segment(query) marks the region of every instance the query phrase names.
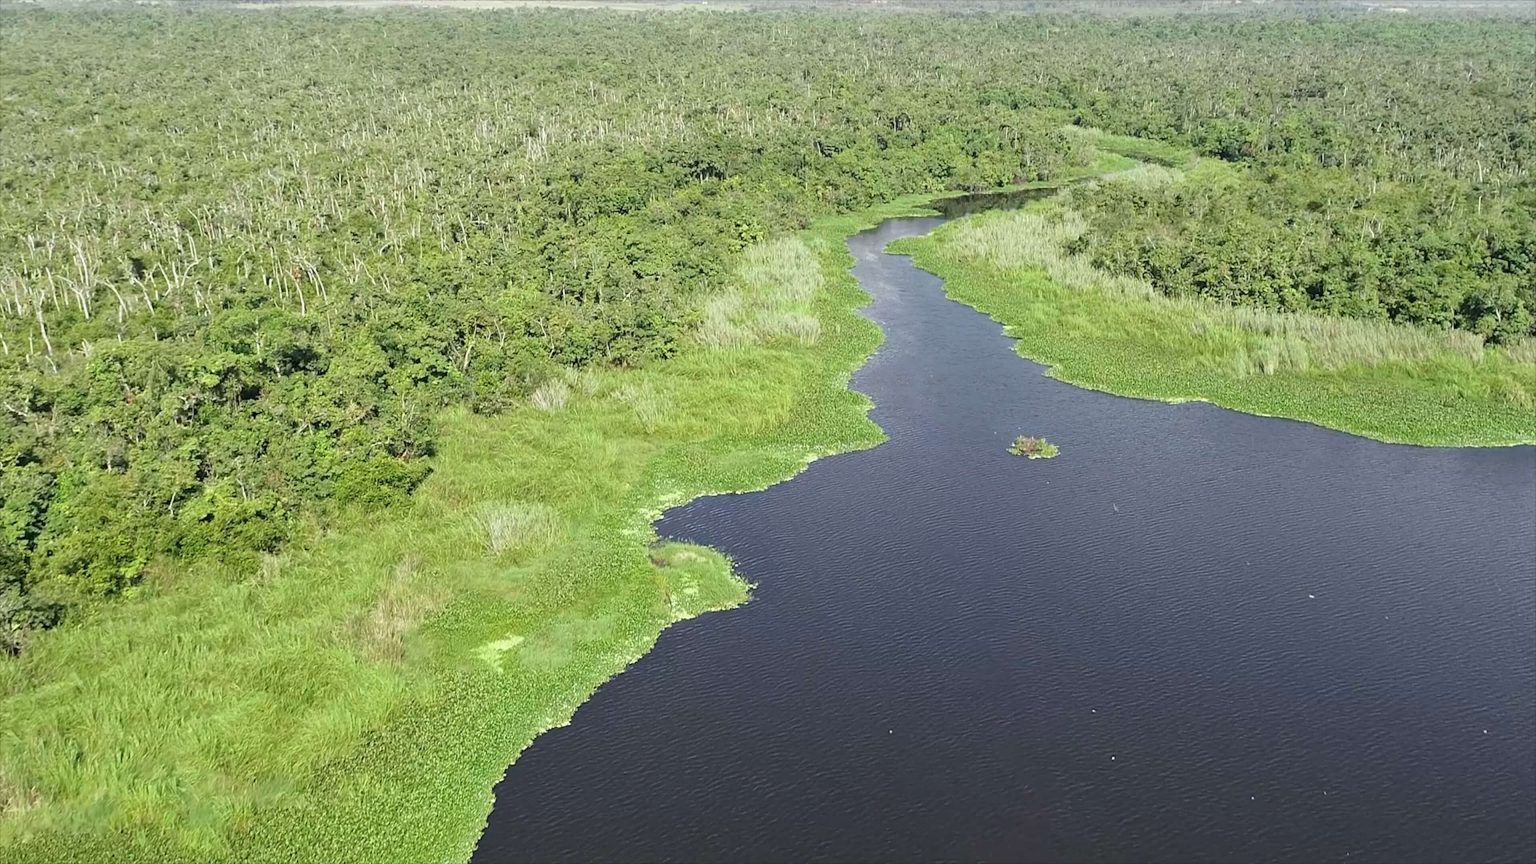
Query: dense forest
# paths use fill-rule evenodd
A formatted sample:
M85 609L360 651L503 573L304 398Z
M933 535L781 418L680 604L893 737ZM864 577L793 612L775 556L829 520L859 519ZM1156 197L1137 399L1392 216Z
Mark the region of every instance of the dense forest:
M733 255L757 240L899 195L1059 178L1088 164L1092 150L1065 126L1087 126L1186 146L1231 166L1157 187L1106 184L1079 197L1091 226L1079 249L1107 268L1148 278L1163 292L1457 329L1508 344L1527 338L1536 304L1535 73L1527 25L1494 18L1016 16L471 14L101 10L57 11L0 9L0 506L0 639L16 652L31 632L194 560L246 561L327 524L341 511L398 505L430 471L436 417L451 404L490 414L522 401L563 368L643 366L678 351L727 281Z
M1334 154L1283 133L1273 143L1244 132L1253 142L1234 149L1229 143L1205 140L1201 149L1240 163L1246 171L1205 170L1164 183L1102 184L1072 197L1094 228L1077 241L1074 251L1087 253L1096 265L1115 273L1148 279L1167 295L1204 297L1229 303L1292 311L1306 310L1465 331L1505 345L1522 345L1536 329L1536 225L1531 190L1517 183L1525 164L1511 155L1504 178L1490 182L1481 165L1475 178L1395 177L1384 169L1352 171L1338 164Z

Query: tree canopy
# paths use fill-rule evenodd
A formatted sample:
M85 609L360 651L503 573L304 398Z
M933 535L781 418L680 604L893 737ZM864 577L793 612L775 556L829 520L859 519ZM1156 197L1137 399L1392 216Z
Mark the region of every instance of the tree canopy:
M0 622L11 646L80 605L130 590L161 564L266 553L339 510L399 504L430 471L435 419L450 404L490 413L523 399L563 367L643 365L678 351L744 247L809 221L909 193L981 188L1060 177L1094 155L1069 126L1092 127L1195 149L1231 167L1155 188L1110 184L1081 196L1091 226L1081 245L1103 267L1148 278L1164 293L1462 329L1499 342L1525 338L1536 306L1535 76L1526 28L1498 18L945 16L835 14L499 14L0 9L0 341Z

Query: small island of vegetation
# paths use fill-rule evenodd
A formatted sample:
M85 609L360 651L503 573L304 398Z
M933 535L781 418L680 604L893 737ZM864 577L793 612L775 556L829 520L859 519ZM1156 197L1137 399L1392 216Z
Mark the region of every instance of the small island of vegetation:
M1053 458L1059 455L1059 447L1041 437L1018 435L1008 449L1011 454L1026 457L1032 460Z

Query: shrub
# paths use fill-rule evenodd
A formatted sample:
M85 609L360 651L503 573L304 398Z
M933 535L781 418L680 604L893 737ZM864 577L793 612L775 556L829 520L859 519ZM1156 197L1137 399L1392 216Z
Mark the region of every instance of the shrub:
M1014 455L1022 456L1032 459L1044 459L1053 458L1059 454L1059 448L1043 438L1019 435L1008 449Z

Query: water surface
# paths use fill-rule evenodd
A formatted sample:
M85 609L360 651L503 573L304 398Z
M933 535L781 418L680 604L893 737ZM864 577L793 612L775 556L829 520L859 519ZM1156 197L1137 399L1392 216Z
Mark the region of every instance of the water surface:
M891 240L932 230L938 218L891 221L850 241L887 342L855 379L891 440L877 449L820 460L797 478L760 493L704 498L666 514L660 534L725 549L757 588L748 606L667 629L654 650L579 708L572 725L543 734L508 772L474 861L1529 861L1536 857L1536 448L1432 449L1385 445L1292 421L1258 418L1201 404L1169 405L1088 392L1052 380L1015 354L995 323L944 296L939 280L880 250ZM1045 436L1063 448L1057 460L1031 462L1005 453L1019 433Z

